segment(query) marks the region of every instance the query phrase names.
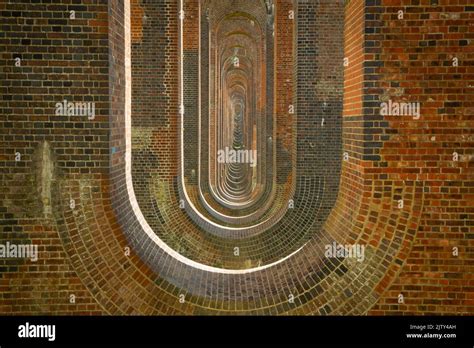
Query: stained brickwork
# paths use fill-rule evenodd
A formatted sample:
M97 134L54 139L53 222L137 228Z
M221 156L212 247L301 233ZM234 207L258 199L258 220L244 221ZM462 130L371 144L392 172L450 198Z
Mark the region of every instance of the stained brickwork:
M0 128L0 243L38 244L38 260L0 257L0 312L8 314L300 314L473 314L474 302L472 286L473 186L473 34L474 8L464 0L419 2L414 0L357 0L343 1L289 0L234 2L234 8L218 1L183 0L185 27L184 51L186 136L185 178L190 191L197 196L197 152L198 115L212 111L207 98L198 99L199 80L202 94L212 90L208 72L217 66L205 58L214 19L236 10L263 26L267 51L250 53L242 62L244 68L265 59L266 77L260 81L270 104L262 103L259 127L267 126L276 150L264 154L276 164L266 166L261 175L276 176L277 195L259 219L283 212L277 222L259 227L255 235L232 239L209 230L208 226L195 221L181 205L179 138L180 0L93 1L82 2L17 1L1 3L2 93ZM333 243L365 245L364 260L325 256L325 247ZM382 103L420 103L420 115L381 115ZM94 102L95 114L58 115L58 104ZM251 34L259 32L249 27L239 29ZM239 31L230 20L229 32ZM249 39L238 42L250 49ZM229 85L242 77L229 77ZM178 254L165 250L158 240ZM201 142L211 139L204 131Z
M92 189L92 178L99 181L107 175L109 150L108 76L109 70L108 39L108 8L106 0L82 5L69 3L54 4L25 1L5 2L0 3L2 22L1 42L2 90L0 137L1 148L0 243L38 244L38 261L34 263L26 260L0 258L0 309L2 313L96 314L103 313L103 309L76 271L58 234L57 206L58 190L70 179L80 181L84 188ZM95 119L90 121L84 116L56 116L56 103L62 103L65 98L69 102L95 102ZM75 11L75 19L70 19L71 11ZM71 303L70 295L75 295L75 303Z

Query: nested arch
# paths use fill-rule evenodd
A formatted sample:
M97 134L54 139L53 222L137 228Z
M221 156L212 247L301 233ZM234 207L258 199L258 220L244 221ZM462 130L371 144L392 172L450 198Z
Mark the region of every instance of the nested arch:
M126 142L126 163L120 160L120 150L112 156L113 203L120 224L133 247L164 282L193 296L192 304L203 308L202 301L215 301L216 305L230 311L232 306L246 303L248 311L264 311L269 302L274 313L288 312L288 293L295 294L297 306L317 309L319 305L331 303L328 312L349 311L337 305L345 301L344 289L350 288L354 296L372 295L351 311L361 313L376 299L375 282L383 277L389 256L373 251L364 265L350 264L342 260L329 260L324 257L324 246L339 238L365 238L341 207L353 207L355 215L359 208L350 204L358 197L348 197L347 176L341 181L343 190L342 200L336 201L340 176L342 140L342 70L332 71L326 75L323 68L330 62L342 60L342 51L325 50L326 41L317 41L329 27L328 21L317 21L306 14L315 12L341 18L344 8L339 4L325 5L323 12L316 1L295 1L290 3L297 14L291 46L284 46L288 41L284 31L279 31L280 26L293 27L281 10L288 11L288 2L275 1L275 46L264 54L273 58L274 74L269 77L285 82L277 86L270 103L276 111L276 128L270 128L272 136L266 139L279 155L273 159L277 185L282 183L282 190L289 189L284 184L290 176L295 183L293 197L295 209L287 209L279 221L256 235L233 239L209 233L206 224L200 225L179 207L179 153L176 146L180 130L179 93L172 82L179 73L178 61L182 56L187 64L180 65L189 72L199 66L199 53L204 46L196 47L194 38L205 36L201 30L190 34L191 40L178 51L172 43L159 49L147 46L149 37L158 34L151 30L145 31L143 41L125 44L125 57L132 57L124 69L127 73L127 91L124 95L125 113L117 112L117 129L125 129L113 139L120 145L123 138ZM133 96L133 84L145 82L163 84L171 90L160 102L161 108L151 110L146 114L135 98L146 103L154 102L143 96ZM182 86L190 91L204 90L208 96L209 74L199 74L200 81L189 78ZM184 100L186 109L195 104L195 115L188 113L189 120L195 122L200 108L209 109L209 103L199 103L197 94L191 94ZM145 64L151 56L164 65L162 71L154 76ZM351 287L355 279L371 277L376 280L367 285ZM169 15L166 20L169 28L179 30L177 16ZM242 83L229 100L243 100ZM189 182L194 182L191 160L185 177ZM290 118L286 110L291 102L295 106L296 116ZM279 65L290 51L296 61ZM322 80L331 88L314 89L316 82ZM287 166L292 155L296 156L296 168ZM201 26L206 26L206 16L196 16ZM334 38L343 48L342 31ZM236 259L232 249L240 247L241 257ZM324 102L332 104L332 110L322 110ZM198 2L189 2L187 7L199 9ZM319 127L323 114L327 122L325 128ZM275 195L276 200L286 200L289 195ZM266 27L267 34L273 35L273 24ZM320 45L320 50L307 49L308 45ZM335 139L325 146L320 139ZM170 151L160 151L163 145L169 146ZM296 37L306 45L296 45ZM145 77L140 75L141 69L149 74ZM124 128L120 122L122 116L126 120ZM120 79L111 82L120 86ZM268 92L276 85L266 86ZM232 1L233 6L244 2ZM286 132L293 127L296 132Z
M181 161L187 163L189 158L197 155L198 159L192 173L198 173L198 183L189 179L189 172L183 166L179 183L188 212L198 225L204 225L208 232L224 237L237 238L258 234L272 226L284 215L287 205L283 203L285 199L275 202L275 195L286 196L286 201L291 200L291 191L276 187L276 143L268 140L275 138L276 120L274 107L269 96L274 89L271 48L274 44L265 4L261 2L242 3L232 6L231 2L209 2L200 2L201 13L205 13L200 22L200 41L198 81L206 80L207 84L195 87L199 90L197 103L198 107L197 122L183 115L184 140L193 136L198 139L199 153L182 152ZM220 163L218 154L227 151L252 157L252 163ZM233 115L233 89L238 87L240 91L239 102L245 105L242 115ZM183 74L191 80L194 72L183 69ZM197 132L186 132L185 127L197 128ZM181 92L184 104L186 99L184 85ZM183 35L186 35L186 23L183 23ZM187 43L183 40L184 50Z
M182 261L187 259L218 272L254 272L282 262L299 250L317 235L331 207L330 199L326 198L337 186L337 166L331 167L336 171L324 170L307 172L309 163L305 158L313 147L307 148L317 131L317 123L311 120L311 110L298 101L297 90L312 88L298 72L299 62L286 59L284 68L279 64L290 52L299 58L296 36L297 22L281 15L285 32L292 28L293 35L284 38L278 33L279 22L274 20L279 4L269 7L264 3L241 1L201 2L185 0L179 2L178 12L186 8L184 19L178 21L176 28L179 33L176 76L171 75L166 78L179 82L175 113L160 109L146 115L140 111L138 102L131 101L131 119L137 117L136 126L130 121L131 132L130 151L131 182L137 198L137 207L143 214L142 223L155 240L173 250L173 255L179 254ZM253 169L247 164L223 164L217 162L218 147L228 147L234 150L249 149L258 153L256 165ZM161 139L154 137L151 148L142 137L169 128L176 121L176 133L169 131L168 136L176 139L179 145L175 153L157 148ZM133 49L132 58L130 88L133 97L133 76L142 68L141 64L133 65ZM177 164L166 173L162 164L162 159ZM311 161L319 168L325 168L325 160L314 157ZM244 260L236 258L233 252L237 248L244 256ZM173 105L173 98L169 98L168 105ZM300 119L299 109L306 116ZM290 104L296 112L289 112ZM328 151L332 156L336 151Z

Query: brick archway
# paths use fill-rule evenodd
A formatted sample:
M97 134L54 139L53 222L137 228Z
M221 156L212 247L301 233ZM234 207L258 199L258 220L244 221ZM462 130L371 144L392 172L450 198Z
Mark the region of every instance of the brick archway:
M298 152L297 185L294 204L307 204L310 212L319 214L316 220L299 219L304 209L289 210L277 227L283 231L314 231L300 237L293 246L278 249L278 243L264 245L266 260L252 258L251 251L245 250L245 243L256 253L255 245L243 239L238 259L234 253L235 240L212 239L200 241L197 227L179 206L177 185L178 163L173 151L178 150L172 134L179 134L178 119L179 103L171 103L174 97L178 100L178 84L169 82L179 72L176 60L166 60L161 80L142 75L139 68L134 72L134 38L141 38L146 43L147 28L143 22L141 36L132 30L131 46L124 45L122 28L127 26L127 16L118 15L114 21L111 74L113 127L111 139L114 151L111 157L111 201L118 223L134 253L147 264L147 270L140 279L149 286L138 291L136 280L120 281L125 292L135 289L144 303L153 303L158 298L166 298L164 308L170 303L169 311L200 313L278 313L362 314L367 312L396 275L408 253L419 221L423 191L421 186L414 183L393 187L393 195L380 194L386 190L363 185L366 174L355 152L350 153L352 160L345 162L334 138L334 130L340 125L347 131L352 129L350 119L344 121L336 114L343 111L342 87L338 87L337 81L342 82L342 76L331 86L331 78L341 70L328 63L334 61L333 50L338 44L315 34L332 27L336 15L342 17L344 8L337 4L322 4L301 2L296 12L298 37L309 42L298 46L295 70L297 85L296 109L298 113L297 134L307 131L309 138L300 137L297 146L306 150ZM137 128L133 127L134 98L143 99L147 95L133 94L133 80L163 84L166 97L159 99L167 107L157 108L172 116L167 123L156 118L155 108L141 111ZM363 264L352 259L329 258L325 256L325 247L334 243L361 244L367 247ZM151 21L152 25L164 25L165 31L176 32L178 28L175 7L169 7L168 20L161 22ZM76 270L84 279L101 277L92 264L76 265ZM178 46L170 42L163 51L162 57L179 53ZM319 156L328 156L324 166L308 165ZM78 249L73 239L67 245L72 259ZM149 129L145 128L147 117L161 127ZM152 173L153 163L157 158L161 160L157 175ZM331 175L331 168L342 166L341 176ZM332 150L317 145L326 141L336 144ZM164 147L169 150L158 156L153 146ZM396 197L403 197L405 209L398 209ZM187 300L185 308L176 301L183 294ZM370 225L359 224L365 216L371 216ZM313 134L307 129L320 116ZM343 136L342 141L346 150L351 137ZM158 309L146 304L147 313L155 313ZM141 309L130 304L129 311L140 313ZM151 16L153 8L144 8L146 18ZM319 54L308 48L319 44ZM311 16L297 16L300 9ZM125 69L129 53L131 58L129 69ZM345 98L345 109L351 105L350 99ZM143 164L146 171L138 169L137 162ZM87 248L97 258L105 257ZM297 198L300 191L307 200ZM315 80L320 84L318 89L313 88ZM280 111L289 104L281 102ZM318 175L321 179L317 181L310 178ZM71 226L61 230L67 234ZM322 67L315 74L314 66ZM289 9L282 6L285 16ZM320 130L319 137L315 137L316 129ZM327 20L312 21L314 17ZM285 69L276 72L285 75ZM137 267L138 258L131 267ZM144 53L151 49L145 45ZM320 202L314 207L316 197ZM112 8L112 13L121 7ZM150 56L157 57L152 50Z

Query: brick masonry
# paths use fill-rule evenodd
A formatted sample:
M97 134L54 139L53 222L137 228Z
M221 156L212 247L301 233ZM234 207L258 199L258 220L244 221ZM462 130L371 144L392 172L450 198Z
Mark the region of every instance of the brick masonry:
M178 2L170 0L130 1L130 18L125 18L123 1L63 1L59 3L22 1L0 3L2 21L1 42L5 49L0 56L2 97L0 127L0 243L38 244L39 260L35 263L22 259L0 259L0 312L7 314L170 314L372 314L470 314L474 313L473 268L474 182L473 178L474 8L465 0L418 0L275 1L275 109L278 145L277 170L282 185L295 179L295 204L276 225L256 236L237 241L208 234L179 207L178 176ZM132 147L132 177L137 203L154 232L173 249L192 260L213 267L242 269L271 264L307 243L302 250L286 262L258 272L230 276L194 269L176 261L147 239L128 194L125 167L126 51L124 41L126 23L130 23ZM334 242L367 245L364 262L324 258L324 245ZM380 115L380 104L388 101L421 103L420 118ZM65 99L71 102L94 102L96 114L92 121L85 116L59 116L54 106ZM185 41L188 77L196 73L198 34L194 40ZM290 173L284 153L296 157L295 178ZM297 107L294 119L284 113L290 101ZM288 24L287 12L295 9L295 28ZM186 12L196 11L195 1L186 2ZM239 245L241 257L235 259L232 248ZM187 107L198 107L192 94ZM188 176L196 163L188 162Z

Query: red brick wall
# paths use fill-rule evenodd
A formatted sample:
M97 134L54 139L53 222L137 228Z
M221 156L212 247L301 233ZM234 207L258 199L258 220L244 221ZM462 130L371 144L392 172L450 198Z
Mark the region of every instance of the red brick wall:
M367 7L367 13L375 19L366 25L373 30L367 36L367 40L376 42L370 56L383 63L370 72L369 77L378 77L374 89L396 101L415 101L421 103L421 115L419 121L400 116L389 116L384 118L389 124L385 133L391 135L379 150L386 169L374 168L372 174L381 179L382 172L387 173L386 182L415 182L421 184L424 192L420 221L411 250L403 267L395 280L372 310L371 314L442 314L455 313L472 314L474 310L473 253L473 219L474 208L473 167L474 65L474 32L473 28L474 10L469 1L453 0L423 2L413 1L381 1L380 6ZM398 304L396 300L399 293L405 296L405 304ZM453 161L453 153L459 153L459 161ZM403 19L398 19L398 10L403 10ZM459 256L453 256L453 248L458 248ZM458 58L459 66L453 66L454 57Z
M296 268L251 281L262 283L291 274L303 279L296 290L304 290L296 308L286 304L287 292L259 300L242 282L224 283L226 289L233 287L253 300L246 302L225 299L210 285L208 297L186 294L186 304L178 302L184 285L160 277L145 259L150 247L133 237L140 226L132 215L125 185L123 107L124 90L123 21L123 1L93 1L84 5L60 4L34 4L29 1L1 2L2 29L0 41L7 49L0 56L2 83L0 135L0 241L39 244L40 261L0 259L0 314L202 314L231 313L274 314L470 314L474 313L473 268L474 183L473 177L474 7L465 0L350 0L345 7L345 55L348 59L344 81L342 151L349 155L342 163L338 198L321 234L324 239L368 245L367 262L361 265L318 263L316 277L324 280L305 290L314 275ZM151 152L166 149L158 170L172 181L176 174L175 143L177 106L177 86L173 79L177 71L177 6L172 0L160 2L161 11L132 0L132 44L135 48L135 121L153 122L156 109L173 122L152 135ZM54 105L66 96L77 102L85 96L96 102L97 118L92 122L77 117L67 118L54 116ZM155 41L167 54L165 63L158 59L151 75L143 62L158 57L141 44L154 26L166 29L170 41ZM404 116L380 116L381 101L421 102L421 117L417 120ZM324 4L316 10L321 28L335 28L339 25L331 13L336 5ZM283 111L295 92L291 83L278 86L277 110ZM210 247L194 251L197 256L208 259L230 256ZM162 78L162 99L156 99L146 83ZM275 61L291 65L290 48L283 45ZM329 77L333 66L317 67L319 76ZM275 77L281 81L291 74L280 66ZM320 35L321 47L331 47L330 36ZM278 32L279 38L292 36L289 29ZM322 63L332 55L320 54L315 61ZM78 16L73 22L67 17L74 8ZM14 67L15 57L22 57L22 67ZM317 98L329 94L330 89L320 89ZM170 220L184 219L180 210ZM218 284L218 278L209 278L209 284ZM15 152L21 153L21 161L15 161ZM74 198L76 207L71 210L69 201ZM188 234L186 238L199 240L199 236ZM187 273L175 265L179 276ZM187 41L186 46L195 48L195 42ZM453 248L458 248L459 256L453 256ZM453 66L453 58L458 58L458 66ZM131 256L123 253L131 246ZM405 18L397 19L399 9ZM397 302L401 293L405 303ZM281 6L279 16L288 8ZM132 231L126 239L124 230ZM163 17L149 15L162 12ZM460 156L453 161L454 151Z
M38 261L34 263L24 259L0 259L0 314L102 314L104 310L81 278L64 248L64 242L58 234L57 209L57 193L63 185L66 177L83 179L84 184L91 178L102 178L108 171L109 94L108 75L108 7L105 1L92 1L84 5L74 5L70 1L58 4L22 1L0 3L2 25L1 44L3 48L0 59L2 83L2 93L0 124L0 243L33 244L38 245ZM70 101L94 101L96 105L96 118L91 123L80 116L55 116L55 104L66 98ZM21 57L21 67L14 66L16 57ZM76 20L69 19L71 10L76 11ZM20 153L22 159L16 163L14 155ZM75 296L75 303L70 303L71 295Z

